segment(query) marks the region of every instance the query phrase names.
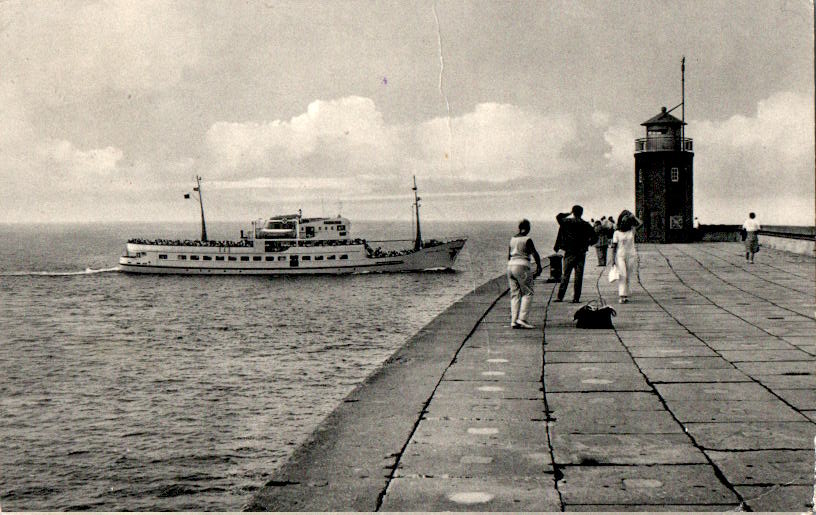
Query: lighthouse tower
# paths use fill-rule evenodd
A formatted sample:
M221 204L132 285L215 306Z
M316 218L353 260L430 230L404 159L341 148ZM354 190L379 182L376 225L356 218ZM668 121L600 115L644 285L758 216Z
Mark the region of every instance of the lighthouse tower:
M693 143L691 139L683 137L685 123L673 116L663 107L659 114L641 124L646 127L646 137L635 140L635 200L636 214L643 224L636 237L637 241L658 243L689 242L693 240Z

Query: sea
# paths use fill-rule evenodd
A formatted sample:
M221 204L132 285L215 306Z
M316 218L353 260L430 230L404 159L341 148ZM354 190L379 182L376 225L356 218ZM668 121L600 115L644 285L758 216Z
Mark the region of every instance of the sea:
M425 239L466 235L469 239L452 272L293 277L132 275L117 271L117 262L128 238L196 238L200 228L194 224L94 224L0 225L0 493L0 509L7 511L238 511L339 402L413 335L451 304L486 281L504 273L508 241L516 226L510 222L427 222L422 225ZM391 222L353 222L351 236L375 239L413 238L411 224ZM534 223L532 235L543 257L552 248L555 224ZM210 239L236 239L242 223L209 223Z

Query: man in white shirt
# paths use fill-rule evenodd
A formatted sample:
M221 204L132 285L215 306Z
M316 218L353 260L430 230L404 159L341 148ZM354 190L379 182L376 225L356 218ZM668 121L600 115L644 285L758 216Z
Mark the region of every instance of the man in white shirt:
M759 249L758 232L762 227L756 218L755 212L750 212L748 220L747 218L741 227L745 231L746 235L745 241L746 259L749 263L754 263L754 256Z

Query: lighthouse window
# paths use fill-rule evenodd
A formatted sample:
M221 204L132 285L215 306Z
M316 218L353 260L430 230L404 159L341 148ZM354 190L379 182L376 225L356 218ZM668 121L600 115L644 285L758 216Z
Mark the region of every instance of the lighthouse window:
M638 183L642 183L643 181L643 173L642 169L639 169L638 172L637 177Z
M674 182L678 182L679 180L679 172L678 168L672 168L671 171L671 181Z
M167 259L167 255L165 254L159 254L159 259Z
M249 257L247 256L241 256L240 260L243 261L249 261Z

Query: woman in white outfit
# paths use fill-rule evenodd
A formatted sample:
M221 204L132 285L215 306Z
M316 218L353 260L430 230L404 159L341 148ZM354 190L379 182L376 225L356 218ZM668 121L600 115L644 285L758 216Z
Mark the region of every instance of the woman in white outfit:
M618 287L619 291L619 303L627 303L630 292L630 281L632 276L637 274L637 253L635 245L635 229L642 224L630 211L624 210L619 216L617 224L617 228L613 234L611 246L615 264L619 273Z
M519 223L519 232L509 242L507 274L511 295L511 327L515 329L519 328L530 329L535 327L527 321L530 304L532 300L534 279L539 276L542 270L540 257L529 235L531 226L529 221L525 219ZM530 273L530 256L534 258L536 265L536 272Z
M746 261L750 263L754 263L754 256L759 249L758 232L761 228L761 226L754 212L751 212L748 219L746 219L741 228L745 231L746 237L744 242L746 251L745 255L746 257Z

